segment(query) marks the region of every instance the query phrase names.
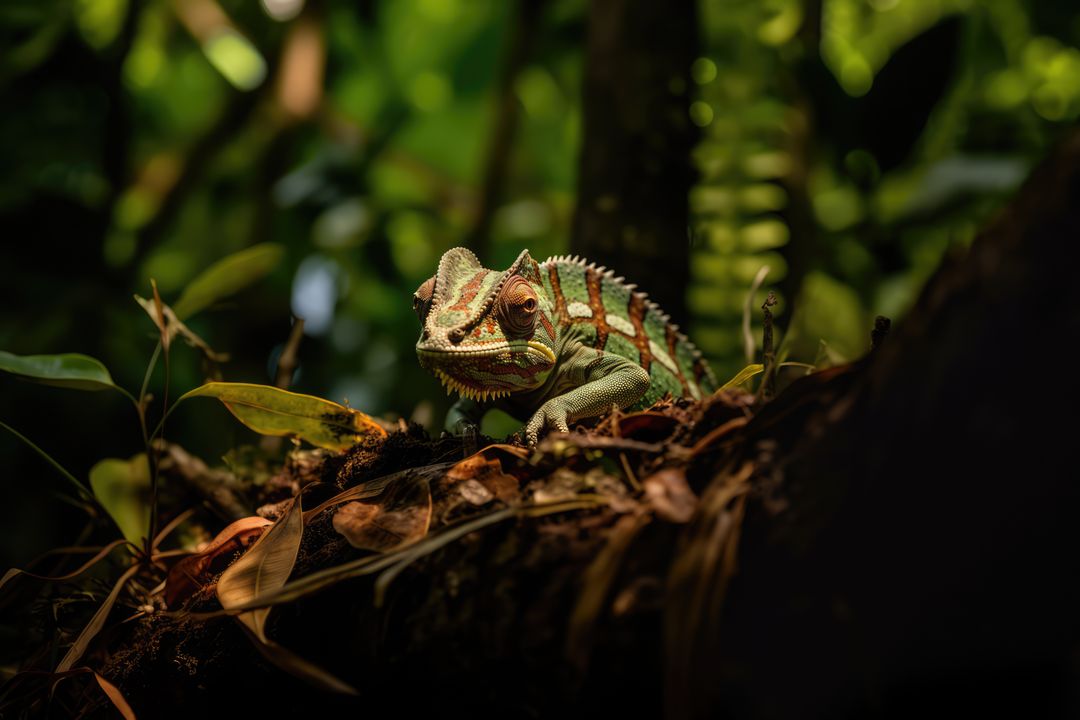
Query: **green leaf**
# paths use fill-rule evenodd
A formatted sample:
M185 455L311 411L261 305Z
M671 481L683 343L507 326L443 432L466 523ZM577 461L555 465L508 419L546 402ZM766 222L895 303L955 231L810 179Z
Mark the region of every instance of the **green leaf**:
M39 383L90 391L109 389L119 390L105 366L100 361L85 355L72 353L66 354L20 356L0 350L0 369Z
M282 259L284 252L282 245L264 242L228 256L213 264L188 284L178 301L172 305L177 318L185 319L206 308L223 298L239 291L268 274Z
M740 386L764 370L764 364L750 364L745 367L730 380L721 387L720 391L734 388Z
M211 382L187 393L179 399L178 403L191 397L214 397L222 401L240 422L262 435L296 436L316 446L334 450L345 450L367 435L386 436L386 431L365 414L321 398L290 392L271 386L242 383Z
M95 496L116 523L126 539L138 546L149 532L150 502L150 469L146 454L140 453L127 460L115 458L104 459L93 466L89 472L90 484Z

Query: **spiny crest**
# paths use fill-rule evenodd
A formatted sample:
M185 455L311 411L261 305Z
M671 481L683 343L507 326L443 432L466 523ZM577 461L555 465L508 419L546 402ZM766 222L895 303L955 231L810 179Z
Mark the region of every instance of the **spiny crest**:
M457 247L445 252L440 260L435 277L435 286L432 301L432 305L439 305L448 295L457 284L477 271L482 270L482 266L475 254L465 248Z
M509 279L515 275L519 275L534 283L540 284L541 280L539 266L531 257L527 249L522 251L511 266L499 276L475 311L452 332L466 333L482 321L489 312L496 299ZM475 263L475 267L467 268L474 271L482 268L479 262L474 254L461 248L455 248L455 250L463 250ZM442 269L442 262L440 262L440 273Z

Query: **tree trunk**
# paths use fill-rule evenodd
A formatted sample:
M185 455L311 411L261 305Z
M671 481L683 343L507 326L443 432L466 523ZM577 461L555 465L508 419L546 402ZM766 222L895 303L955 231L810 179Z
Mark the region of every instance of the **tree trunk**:
M571 252L613 269L639 285L679 323L686 320L684 295L689 273L688 194L695 177L690 156L699 134L689 120L690 68L698 48L696 8L695 2L653 3L628 0L598 0L590 4L588 43L583 91L584 137L578 175L578 200L571 240Z

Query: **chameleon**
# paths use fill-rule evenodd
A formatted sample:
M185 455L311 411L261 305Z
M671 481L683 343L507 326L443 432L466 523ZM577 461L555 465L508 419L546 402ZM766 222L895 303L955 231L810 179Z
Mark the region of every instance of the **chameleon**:
M506 271L484 269L475 254L464 248L452 248L441 256L436 273L414 292L413 305L422 327L416 349L420 365L436 376L450 393L456 391L460 397L447 415L447 429L457 433L477 424L488 409L496 407L525 422L524 433L527 444L535 445L541 433L551 431L568 432L570 422L603 414L615 407L631 410L645 409L668 394L699 399L716 390L716 379L699 351L655 303L613 272L574 256L555 256L538 264L525 249Z

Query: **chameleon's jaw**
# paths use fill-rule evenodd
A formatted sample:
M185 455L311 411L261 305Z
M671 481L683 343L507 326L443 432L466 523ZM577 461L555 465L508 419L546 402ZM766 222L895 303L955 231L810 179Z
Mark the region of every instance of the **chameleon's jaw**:
M547 345L531 340L526 342L500 343L480 348L474 346L451 350L426 348L418 345L417 352L421 365L431 371L447 389L448 394L456 391L463 397L483 402L508 396L512 393L531 390L542 384L555 364L555 354Z
M433 371L446 388L448 396L451 392L457 392L463 397L482 402L501 398L510 395L510 389L489 389L474 387L451 376L436 367Z

